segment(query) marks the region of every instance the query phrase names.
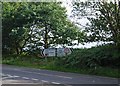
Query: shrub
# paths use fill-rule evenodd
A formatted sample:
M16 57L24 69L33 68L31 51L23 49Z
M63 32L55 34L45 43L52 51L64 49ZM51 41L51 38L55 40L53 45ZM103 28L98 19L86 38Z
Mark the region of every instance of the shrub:
M71 55L63 57L58 57L56 60L55 64L57 65L61 65L67 67L71 67L82 68L87 67L91 68L96 69L96 67L105 66L114 67L118 68L116 67L120 66L120 63L118 62L120 59L120 54L118 49L117 51L117 48L112 45L106 44L108 45L97 46L99 47L93 47L89 49L74 49Z

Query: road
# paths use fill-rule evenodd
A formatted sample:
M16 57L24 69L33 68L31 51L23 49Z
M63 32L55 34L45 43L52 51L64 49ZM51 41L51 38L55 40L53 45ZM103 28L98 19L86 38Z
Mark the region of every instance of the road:
M90 86L92 85L97 86L95 85L99 84L107 86L110 85L117 86L118 82L118 79L116 78L111 78L98 76L88 75L72 73L68 73L55 71L45 70L41 69L37 69L31 68L21 67L6 65L2 65L2 82L3 86L7 85L5 84L35 84L39 86L41 86L37 84L48 85L58 85L62 86L60 85L69 86L74 86L78 85L77 86L83 85L87 86L86 85ZM13 86L15 85L10 85ZM26 86L28 85L24 85ZM34 85L30 85L32 86Z

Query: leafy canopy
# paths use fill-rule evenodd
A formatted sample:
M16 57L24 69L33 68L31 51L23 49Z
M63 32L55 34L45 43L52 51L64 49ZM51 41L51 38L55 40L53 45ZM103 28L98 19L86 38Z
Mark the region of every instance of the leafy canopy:
M3 36L3 50L7 51L6 50L6 49L14 52L15 50L17 53L17 54L21 53L26 45L30 44L30 43L36 46L36 47L41 46L42 46L45 48L47 48L51 46L51 45L55 45L54 46L59 44L66 45L66 44L69 45L75 40L79 40L79 42L83 42L81 40L83 39L84 35L84 33L79 31L77 26L76 26L67 19L66 11L65 8L62 8L59 3L55 2L50 3L44 2L34 3L36 2L28 2L30 3L24 2L3 2L3 27L2 29L3 33L2 38ZM81 36L82 39L80 39ZM79 34L79 37L78 36Z

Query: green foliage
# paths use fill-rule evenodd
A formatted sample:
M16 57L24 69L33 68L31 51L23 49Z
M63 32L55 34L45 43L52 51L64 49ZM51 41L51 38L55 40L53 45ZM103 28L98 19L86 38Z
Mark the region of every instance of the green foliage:
M2 30L3 34L2 36L3 40L3 52L10 51L11 53L15 53L20 54L23 52L23 48L28 44L33 44L35 48L36 46L37 48L41 46L42 46L45 48L47 48L51 46L51 44L55 46L56 45L60 44L65 45L72 45L72 42L75 40L79 40L79 42L81 42L85 35L84 36L84 32L78 31L78 27L76 26L67 19L66 10L65 8L61 7L59 3L55 2L48 3L44 2L34 3L36 2L3 2L3 26ZM78 37L79 34L79 39Z
M117 78L120 77L118 74L118 70L117 68L103 67L97 67L96 70L93 71L93 68L83 67L78 66L80 67L72 67L71 65L71 68L69 64L69 66L65 66L63 65L64 63L59 63L60 62L62 57L59 58L59 60L57 60L57 61L59 64L60 65L56 65L56 60L55 61L56 57L52 58L48 58L47 61L45 59L36 57L35 56L19 55L20 56L16 55L5 55L4 57L3 55L2 64L14 65L24 67L38 68L42 69L53 70L57 71L70 72L83 74L98 75L104 76L115 77ZM80 52L80 49L76 49L74 53L76 53L78 56L78 52ZM84 51L86 51L85 49ZM64 61L63 59L62 61Z
M72 17L75 17L79 19L86 18L91 16L95 16L96 13L96 9L98 9L98 4L100 3L96 1L95 3L94 0L88 1L90 0L82 1L77 1L77 2L73 0L72 3L73 7L72 12ZM78 23L79 25L79 22Z
M26 43L26 42L29 37L28 38L28 33L29 33L27 29L28 28L27 24L29 23L30 25L31 19L28 18L30 17L29 12L31 10L27 9L28 4L27 3L13 2L3 2L3 6L2 25L3 26L2 29L2 34L3 46L2 46L4 54L7 50L8 51L12 53L14 53L16 50L17 55L18 54L22 52L22 49ZM26 31L25 29L26 27Z
M56 62L56 65L62 65L66 67L70 67L83 68L87 67L92 68L94 69L92 70L96 70L97 67L102 67L102 66L106 67L104 66L109 67L114 67L116 68L120 66L119 62L120 58L120 54L115 46L114 48L113 45L103 45L105 46L92 47L94 48L86 49L76 49L72 51L74 52L70 55L66 57L58 58Z
M88 41L106 41L104 42L109 41L107 42L113 41L117 46L118 48L120 45L120 20L119 22L120 18L120 13L119 9L120 9L117 3L116 2L112 2L108 3L106 2L102 2L98 4L98 13L96 13L96 18L87 18L90 20L91 24L87 26L89 27L86 28L86 31L90 33L89 38L88 36Z
M88 39L84 41L87 42L95 42L99 41L108 42L112 42L110 41L114 42L115 45L117 45L117 47L120 47L120 20L119 22L120 18L120 7L119 0L115 0L115 2L113 1L107 2L109 1L102 1L102 0L97 2L93 2L95 1L93 0L89 2L89 0L84 1L86 2L82 2L80 1L76 2L73 0L73 12L72 10L73 14L72 13L73 17L80 19L85 17L86 18L91 22L89 23L85 26L84 25L86 33L89 33L87 38ZM78 21L77 24L80 24L81 25Z

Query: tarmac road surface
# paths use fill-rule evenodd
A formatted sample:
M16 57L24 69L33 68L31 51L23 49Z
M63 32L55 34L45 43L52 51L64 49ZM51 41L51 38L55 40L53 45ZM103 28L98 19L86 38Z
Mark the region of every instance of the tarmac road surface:
M95 85L104 86L118 86L119 80L118 78L101 77L101 76L88 75L72 73L61 72L55 71L45 70L41 69L37 69L31 68L21 67L6 65L2 65L2 73L0 74L2 77L2 86L19 86L19 84L21 84L20 86L22 85L23 86L41 86L39 85L46 86L56 86L54 85L61 86L97 86Z

